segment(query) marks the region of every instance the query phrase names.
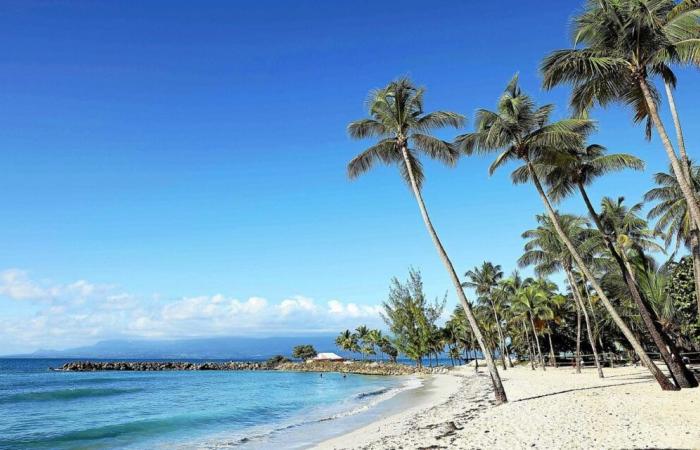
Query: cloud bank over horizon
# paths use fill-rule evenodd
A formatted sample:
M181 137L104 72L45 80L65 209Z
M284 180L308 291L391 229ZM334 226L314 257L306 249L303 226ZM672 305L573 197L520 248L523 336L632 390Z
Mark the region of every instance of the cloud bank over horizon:
M293 295L278 301L255 296L243 300L219 293L177 298L163 298L157 294L145 296L130 293L116 285L103 285L81 280L65 284L35 279L25 270L13 268L0 271L0 340L5 343L2 354L28 352L38 349L60 349L91 344L100 340L118 338L185 338L240 335L257 336L290 335L304 333L334 333L363 324L373 327L383 327L379 305L364 305L333 299L320 301L301 295Z

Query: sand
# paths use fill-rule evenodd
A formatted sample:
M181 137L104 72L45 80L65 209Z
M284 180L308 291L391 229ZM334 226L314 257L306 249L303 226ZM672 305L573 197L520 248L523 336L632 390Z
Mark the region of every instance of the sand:
M451 449L536 448L700 448L700 388L671 392L661 391L642 367L624 367L604 369L606 378L599 379L594 369L585 369L579 375L570 367L533 371L528 367L519 367L501 372L509 403L495 407L489 379L485 371L475 374L472 367L460 367L445 375L435 375L425 386L418 401L410 408L364 427L320 444L317 449L396 449L441 448Z

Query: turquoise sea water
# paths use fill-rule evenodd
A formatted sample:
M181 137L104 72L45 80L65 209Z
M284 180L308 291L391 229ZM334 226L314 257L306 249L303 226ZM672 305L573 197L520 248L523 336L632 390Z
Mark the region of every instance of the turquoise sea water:
M65 360L0 360L0 449L205 448L302 448L314 442L319 430L339 429L345 418L360 416L372 406L415 384L406 378L331 374L281 372L207 371L66 373L49 371L48 367L59 367Z

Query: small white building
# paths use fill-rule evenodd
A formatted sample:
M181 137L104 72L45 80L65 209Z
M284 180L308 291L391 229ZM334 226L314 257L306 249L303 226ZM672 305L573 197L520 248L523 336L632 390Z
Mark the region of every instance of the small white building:
M331 352L326 352L328 353L319 353L311 360L315 361L344 361L344 358L336 354Z

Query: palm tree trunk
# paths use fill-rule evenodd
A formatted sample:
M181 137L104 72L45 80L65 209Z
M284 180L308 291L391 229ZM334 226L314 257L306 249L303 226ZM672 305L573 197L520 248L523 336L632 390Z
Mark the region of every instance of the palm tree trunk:
M554 368L557 368L557 364L556 359L554 352L551 334L552 333L548 331L547 336L548 334L548 339L550 354L550 359L551 363Z
M639 342L617 312L596 279L588 268L584 263L576 248L563 231L556 215L546 195L532 164L529 160L526 160L531 177L559 237L569 251L576 263L579 269L588 280L596 292L614 321L642 361L645 361L650 371L663 390L678 390L679 388L669 381L663 373L652 361Z
M524 320L523 323L523 329L524 329L527 342L528 346L528 354L532 370L535 370L534 361L534 352L532 348L532 344L530 339L528 330Z
M604 376L600 362L595 342L586 307L581 296L578 286L575 282L573 275L568 268L565 271L571 288L574 295L574 299L579 305L583 313L585 324L586 324L588 339L591 346L599 378L604 378Z
M693 388L698 386L698 382L693 372L684 365L681 354L674 341L664 332L657 314L644 298L640 296L643 300L640 307L640 314L653 339L660 351L661 357L669 369L670 375L679 387L684 388ZM637 286L636 276L625 252L621 250L620 254L627 270L630 274L634 285Z
M539 360L542 365L542 370L546 372L546 365L542 354L539 340L534 322L534 320L531 313L529 313L530 319L530 321L535 339Z
M700 233L698 230L691 230L691 251L693 262L694 279L695 283L695 288L696 300L698 309L698 320L700 320L700 237L699 239Z
M504 352L505 344L500 324L496 309L493 302L489 297L489 301L492 307L498 335L499 339L499 347L500 358L502 363L503 371L507 370Z
M698 383L693 373L682 363L682 359L675 345L667 335L662 331L657 315L640 292L634 271L629 262L623 250L618 251L611 236L605 231L600 218L592 204L583 185L578 183L579 190L590 215L604 239L606 246L619 267L623 276L624 281L640 313L643 323L652 338L677 385L682 388L698 387Z
M684 174L689 185L693 186L690 163L686 150L683 133L674 98L672 86L668 82L664 82L667 97L676 132L677 141ZM698 311L700 311L700 244L697 239L700 231L696 226L691 231L691 252L693 259L694 278L695 286L696 300L698 304ZM698 315L698 320L700 320L700 315Z
M682 129L675 102L671 85L666 80L664 84L669 105L676 133L678 147L680 156L683 163L684 174L688 183L692 184L691 177L689 171L689 159L687 155Z
M511 357L510 352L506 344L506 354L510 369L514 367Z
M637 80L645 98L649 115L658 133L668 157L671 162L672 169L684 196L693 222L696 228L700 229L700 207L688 179L686 178L684 170L677 156L661 119L659 115L658 110L651 94L647 80L642 76L638 76Z
M602 337L602 332L599 326L597 316L591 300L590 294L586 286L584 284L584 290L586 297L587 303L593 317L594 329L594 336L597 337L597 341L601 351L604 355L605 349Z
M431 222L420 191L416 182L406 146L402 145L402 153L412 189L420 210L422 218L440 257L450 277L456 291L459 300L465 312L468 322L477 341L478 345L486 360L486 364L494 387L494 393L498 404L507 403L507 398L498 370L485 345L483 336L462 288L461 283L452 264Z
M581 354L580 350L581 338L581 314L580 305L575 301L576 306L577 320L577 324L576 347L576 357L575 359L576 373L581 373Z

